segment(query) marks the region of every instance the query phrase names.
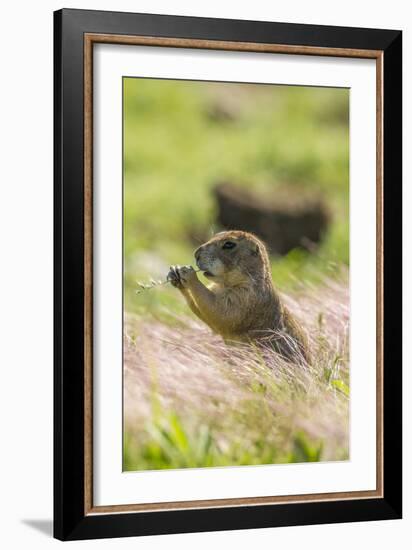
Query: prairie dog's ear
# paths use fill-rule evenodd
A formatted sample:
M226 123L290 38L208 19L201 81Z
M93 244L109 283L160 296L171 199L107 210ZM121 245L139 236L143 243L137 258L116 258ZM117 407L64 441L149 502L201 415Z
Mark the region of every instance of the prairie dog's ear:
M259 254L259 245L258 245L254 243L252 243L252 247L251 254L254 256L258 256Z

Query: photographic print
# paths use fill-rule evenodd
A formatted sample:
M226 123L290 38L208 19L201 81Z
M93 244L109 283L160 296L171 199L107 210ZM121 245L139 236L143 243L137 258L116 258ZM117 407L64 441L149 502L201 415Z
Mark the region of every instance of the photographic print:
M66 540L393 519L402 517L401 233L402 123L402 31L65 9L54 14L54 537Z
M123 77L123 471L130 471L337 461L350 460L349 437L350 373L349 340L349 88L176 80Z

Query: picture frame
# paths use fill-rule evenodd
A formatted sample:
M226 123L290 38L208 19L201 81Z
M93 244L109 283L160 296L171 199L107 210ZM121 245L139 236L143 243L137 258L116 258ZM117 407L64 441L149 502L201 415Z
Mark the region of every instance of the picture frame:
M263 22L64 9L54 13L54 247L54 537L67 540L268 527L402 518L402 334L401 330L402 230L402 31ZM377 315L376 348L376 486L375 490L276 496L266 496L126 505L94 506L93 498L93 306L93 163L93 48L100 43L151 46L163 48L241 52L363 59L376 61L376 311Z

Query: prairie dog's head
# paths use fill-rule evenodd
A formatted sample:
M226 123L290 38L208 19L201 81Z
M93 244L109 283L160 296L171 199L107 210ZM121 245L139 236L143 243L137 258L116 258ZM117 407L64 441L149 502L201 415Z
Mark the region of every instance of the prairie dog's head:
M233 285L246 282L250 280L255 282L265 276L270 275L270 266L267 252L263 243L253 234L241 231L225 231L217 234L208 241L199 247L194 254L198 268L203 271L205 276L214 282L229 285Z

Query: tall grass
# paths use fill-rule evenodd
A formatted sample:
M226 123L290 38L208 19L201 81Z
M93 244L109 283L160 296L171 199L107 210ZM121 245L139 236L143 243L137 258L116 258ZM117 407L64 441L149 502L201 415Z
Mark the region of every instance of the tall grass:
M126 315L124 348L124 470L132 470L279 463L348 459L349 454L348 431L349 383L348 354L348 333L349 307L346 281L327 280L320 288L308 287L292 298L285 298L290 308L306 327L313 355L311 364L293 364L286 362L272 350L244 344L230 347L193 317L176 316L167 322L149 316Z

